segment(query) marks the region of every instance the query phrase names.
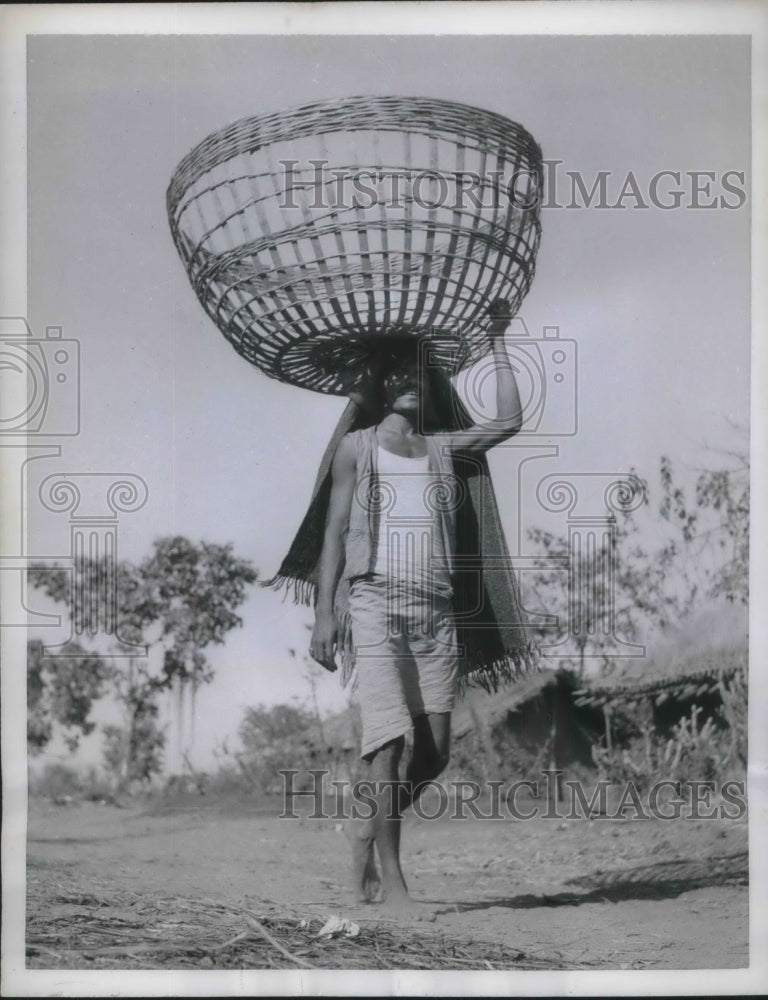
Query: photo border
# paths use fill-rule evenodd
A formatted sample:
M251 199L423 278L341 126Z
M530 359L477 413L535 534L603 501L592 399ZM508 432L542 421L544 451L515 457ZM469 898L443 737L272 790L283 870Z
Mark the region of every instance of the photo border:
M5 315L26 316L26 35L31 34L246 34L637 35L752 35L752 297L753 306L751 436L753 492L751 611L766 597L766 567L758 552L768 551L766 470L768 393L766 319L766 242L765 193L759 181L767 175L765 113L767 88L766 7L757 2L664 3L640 2L511 2L413 4L409 3L241 4L10 5L0 9L0 75L2 146L10 154L3 157L0 218L5 263L0 276L0 310ZM328 971L117 971L29 970L24 969L24 923L26 812L26 750L23 675L12 667L2 672L3 846L3 890L2 991L6 996L66 995L188 996L329 994L346 995L664 995L761 993L768 989L766 878L768 863L761 841L765 832L768 729L765 725L766 683L760 671L768 649L766 615L750 614L750 969L742 970L510 972ZM14 665L25 661L24 629L2 629L3 663ZM21 497L5 493L2 513L20 511Z

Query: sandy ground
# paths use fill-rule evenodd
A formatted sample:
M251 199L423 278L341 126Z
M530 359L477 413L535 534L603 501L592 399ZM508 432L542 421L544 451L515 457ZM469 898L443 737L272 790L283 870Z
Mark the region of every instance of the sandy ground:
M409 816L405 821L403 859L412 894L419 899L440 902L446 908L424 932L468 945L487 941L508 956L511 968L522 954L562 968L637 969L744 968L748 963L747 825L745 820L616 821L612 820L456 821L448 818L431 822ZM366 927L380 922L381 907L352 905L346 841L339 823L330 820L278 820L277 808L245 809L199 799L183 807L114 806L85 803L57 806L41 800L30 804L28 848L28 921L40 938L41 929L97 896L100 908L88 911L118 942L121 924L104 899L165 900L207 898L320 919L338 913ZM56 953L29 949L29 968L57 968ZM344 968L343 951L336 950L335 967Z

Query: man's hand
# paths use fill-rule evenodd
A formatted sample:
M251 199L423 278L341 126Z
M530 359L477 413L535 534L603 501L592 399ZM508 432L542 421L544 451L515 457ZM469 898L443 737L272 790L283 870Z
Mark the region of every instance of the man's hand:
M488 309L488 315L491 321L488 330L489 337L494 340L498 337L502 337L508 328L512 318L512 312L511 307L508 301L502 298L498 298L492 302Z
M493 362L496 378L496 393L497 411L494 419L445 434L442 439L453 451L483 451L510 438L521 430L523 423L522 407L514 369L508 354L504 336L514 315L509 302L497 297L488 307L487 314L489 321L487 333L491 343L491 351L489 355Z
M315 622L310 647L310 656L332 673L337 669L334 659L335 650L339 633L339 624L333 610L334 597L344 562L343 537L345 530L349 527L351 503L356 481L356 454L354 441L346 434L340 442L333 459L332 468L332 482L328 513L319 567L317 602L315 612Z
M334 657L339 629L338 620L333 612L321 612L317 613L310 646L310 654L312 658L330 672L335 672L337 668Z

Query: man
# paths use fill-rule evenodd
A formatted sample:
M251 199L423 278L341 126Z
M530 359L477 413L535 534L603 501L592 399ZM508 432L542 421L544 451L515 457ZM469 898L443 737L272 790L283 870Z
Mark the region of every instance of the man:
M375 791L376 808L371 821L350 824L356 898L370 901L379 890L373 848L378 850L385 907L416 918L427 913L409 897L399 860L401 813L414 803L424 784L442 773L449 759L450 718L459 679L459 650L453 616L457 517L465 490L453 464L459 455L466 464L519 431L523 420L516 379L503 340L510 319L503 302L492 311L489 330L497 384L497 416L490 422L427 435L423 432L436 421L427 374L414 355L391 359L382 374L384 414L374 425L343 435L333 457L327 515L317 573L316 619L309 652L326 669L336 670L335 653L345 645L340 633L345 604L336 600L340 583L347 591L349 645L356 672L363 731L361 754ZM406 735L413 726L413 749L404 784L397 783Z

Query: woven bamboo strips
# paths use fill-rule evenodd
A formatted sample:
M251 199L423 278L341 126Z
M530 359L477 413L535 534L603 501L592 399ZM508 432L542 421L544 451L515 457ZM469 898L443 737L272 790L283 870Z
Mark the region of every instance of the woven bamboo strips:
M172 236L200 302L235 350L271 377L326 393L346 394L359 375L360 361L371 342L390 335L436 337L453 344L437 359L451 375L486 353L487 304L495 298L508 299L514 314L532 282L540 234L539 209L543 180L540 148L522 126L500 115L460 104L422 98L358 97L242 119L206 138L181 161L169 185L167 203ZM519 198L515 178L527 188Z

